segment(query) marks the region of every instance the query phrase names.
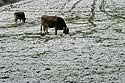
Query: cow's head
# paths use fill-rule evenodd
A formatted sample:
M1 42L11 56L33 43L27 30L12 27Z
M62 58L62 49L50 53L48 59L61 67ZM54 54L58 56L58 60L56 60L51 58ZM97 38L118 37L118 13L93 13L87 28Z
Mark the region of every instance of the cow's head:
M68 34L69 34L69 28L65 27L63 29L63 33Z
M26 19L27 18L23 18L23 22L25 23Z

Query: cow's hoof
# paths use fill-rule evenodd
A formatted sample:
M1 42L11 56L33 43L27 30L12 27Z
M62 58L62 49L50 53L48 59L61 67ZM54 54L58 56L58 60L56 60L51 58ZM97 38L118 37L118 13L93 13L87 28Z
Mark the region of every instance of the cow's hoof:
M49 34L49 32L45 32L45 34Z
M45 33L40 33L41 36L45 36Z

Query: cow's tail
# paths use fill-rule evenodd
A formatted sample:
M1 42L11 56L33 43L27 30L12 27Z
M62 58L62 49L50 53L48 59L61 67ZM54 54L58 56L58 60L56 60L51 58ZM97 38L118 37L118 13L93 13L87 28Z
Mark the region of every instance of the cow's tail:
M15 12L14 14L14 20L16 24L17 22L17 17Z

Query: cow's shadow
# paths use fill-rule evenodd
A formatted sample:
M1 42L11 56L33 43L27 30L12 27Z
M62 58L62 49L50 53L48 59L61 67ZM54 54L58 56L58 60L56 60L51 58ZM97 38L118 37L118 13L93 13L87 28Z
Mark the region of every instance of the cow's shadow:
M15 28L23 25L23 23L18 23L20 24L12 24L5 26L0 26L0 28Z

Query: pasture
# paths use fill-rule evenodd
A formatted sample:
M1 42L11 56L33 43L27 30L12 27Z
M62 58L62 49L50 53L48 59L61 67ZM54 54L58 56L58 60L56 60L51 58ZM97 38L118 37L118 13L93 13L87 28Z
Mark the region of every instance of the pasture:
M111 12L107 14L103 9L99 11L99 5L101 9L105 7L100 6L101 2L97 0L95 8L95 15L94 20L90 18L91 16L91 6L93 0L25 0L13 4L12 8L8 5L0 7L0 83L125 83L125 21L124 16L125 18L125 7L124 0L113 0L114 3L109 0L105 10ZM40 17L43 15L56 15L61 17L65 19L67 26L69 29L69 34L65 34L64 35L62 31L58 31L58 35L54 35L55 29L49 29L49 34L42 34L40 30ZM26 16L26 23L21 23L15 24L14 19L13 13L17 11L21 11L25 12ZM118 16L113 16L116 14Z

